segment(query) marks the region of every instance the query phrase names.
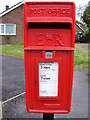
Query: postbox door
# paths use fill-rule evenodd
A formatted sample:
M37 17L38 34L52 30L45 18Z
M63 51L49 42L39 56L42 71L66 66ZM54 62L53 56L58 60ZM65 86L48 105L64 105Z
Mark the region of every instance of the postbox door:
M32 97L33 109L57 109L57 110L61 108L64 109L65 109L65 104L66 106L66 110L67 108L67 103L68 105L67 100L68 94L68 85L67 87L68 81L68 76L67 78L68 74L67 72L68 66L68 52L63 51L59 51L55 52L55 58L49 59L43 59L43 51L37 51L39 52L33 51L32 52L30 56L29 56L31 60L30 61L30 65L32 70L30 76L31 74L32 82L31 80L32 84ZM54 66L52 67L56 67L58 70L52 73L56 73L58 74L58 77L55 78L58 78L57 83L55 82L56 86L57 85L56 92L58 92L58 94L56 93L55 92L53 96L52 94L53 94L52 92L51 96L46 95L47 94L42 93L41 95L41 97L39 92L41 92L40 90L42 90L48 94L48 89L51 87L56 87L50 84L51 83L46 81L49 81L47 80L43 82L46 82L48 83L46 83L45 84L43 83L42 86L45 87L46 84L46 86L47 88L42 88L40 89L40 84L41 84L39 80L40 73L39 73L41 69L38 67L42 67L39 65L42 64L46 63L45 65L50 64ZM56 66L55 66L52 64L56 64ZM49 87L47 84L51 85ZM53 70L55 70L54 68ZM47 77L46 75L45 77ZM51 89L52 91L52 88ZM50 95L50 92L49 94Z

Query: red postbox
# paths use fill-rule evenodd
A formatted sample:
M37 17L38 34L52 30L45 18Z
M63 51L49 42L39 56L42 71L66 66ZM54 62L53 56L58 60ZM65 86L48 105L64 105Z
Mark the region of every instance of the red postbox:
M26 94L26 103L27 111L30 112L51 113L68 113L70 112L71 104L72 91L73 77L73 66L74 52L75 32L75 6L73 2L26 2L24 5L24 44L25 64L25 74Z

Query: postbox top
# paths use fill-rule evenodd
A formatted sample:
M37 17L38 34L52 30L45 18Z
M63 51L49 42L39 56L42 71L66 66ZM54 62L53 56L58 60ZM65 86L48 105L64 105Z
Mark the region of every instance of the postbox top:
M75 30L75 6L74 2L25 2L24 7L24 30L25 42L24 47L25 45L25 51L26 49L43 50L41 49L48 50L53 50L51 49L57 50L61 49L65 50L72 50L72 48L74 48Z
M50 2L46 1L27 1L23 4L32 5L37 5L35 4L41 5L39 4L43 5L44 4L49 5L49 4L53 5L57 4L56 5L61 4L64 5L62 4L70 5L71 4L72 6L72 3L75 7L75 3L72 1L67 1L69 2L65 1L48 1Z

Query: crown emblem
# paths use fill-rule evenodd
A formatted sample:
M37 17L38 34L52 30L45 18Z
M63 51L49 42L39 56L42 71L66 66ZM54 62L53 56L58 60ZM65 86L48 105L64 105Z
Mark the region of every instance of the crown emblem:
M48 32L46 35L46 39L48 40L52 40L52 33Z

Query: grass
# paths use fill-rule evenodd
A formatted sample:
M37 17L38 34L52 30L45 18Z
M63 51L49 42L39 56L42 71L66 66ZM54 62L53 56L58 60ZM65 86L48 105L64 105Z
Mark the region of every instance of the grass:
M76 48L74 54L74 67L75 69L80 68L88 68L88 51L86 50L80 50Z
M21 45L3 45L2 48L2 54L4 55L13 56L20 57L24 57L24 45L20 44Z
M75 49L74 58L74 67L75 69L80 68L88 68L88 49L83 49L86 47L79 47L82 45L76 45ZM13 56L20 57L24 57L24 45L22 44L18 44L20 45L6 45L0 46L0 53L1 51L1 47L2 49L2 54L4 55Z

